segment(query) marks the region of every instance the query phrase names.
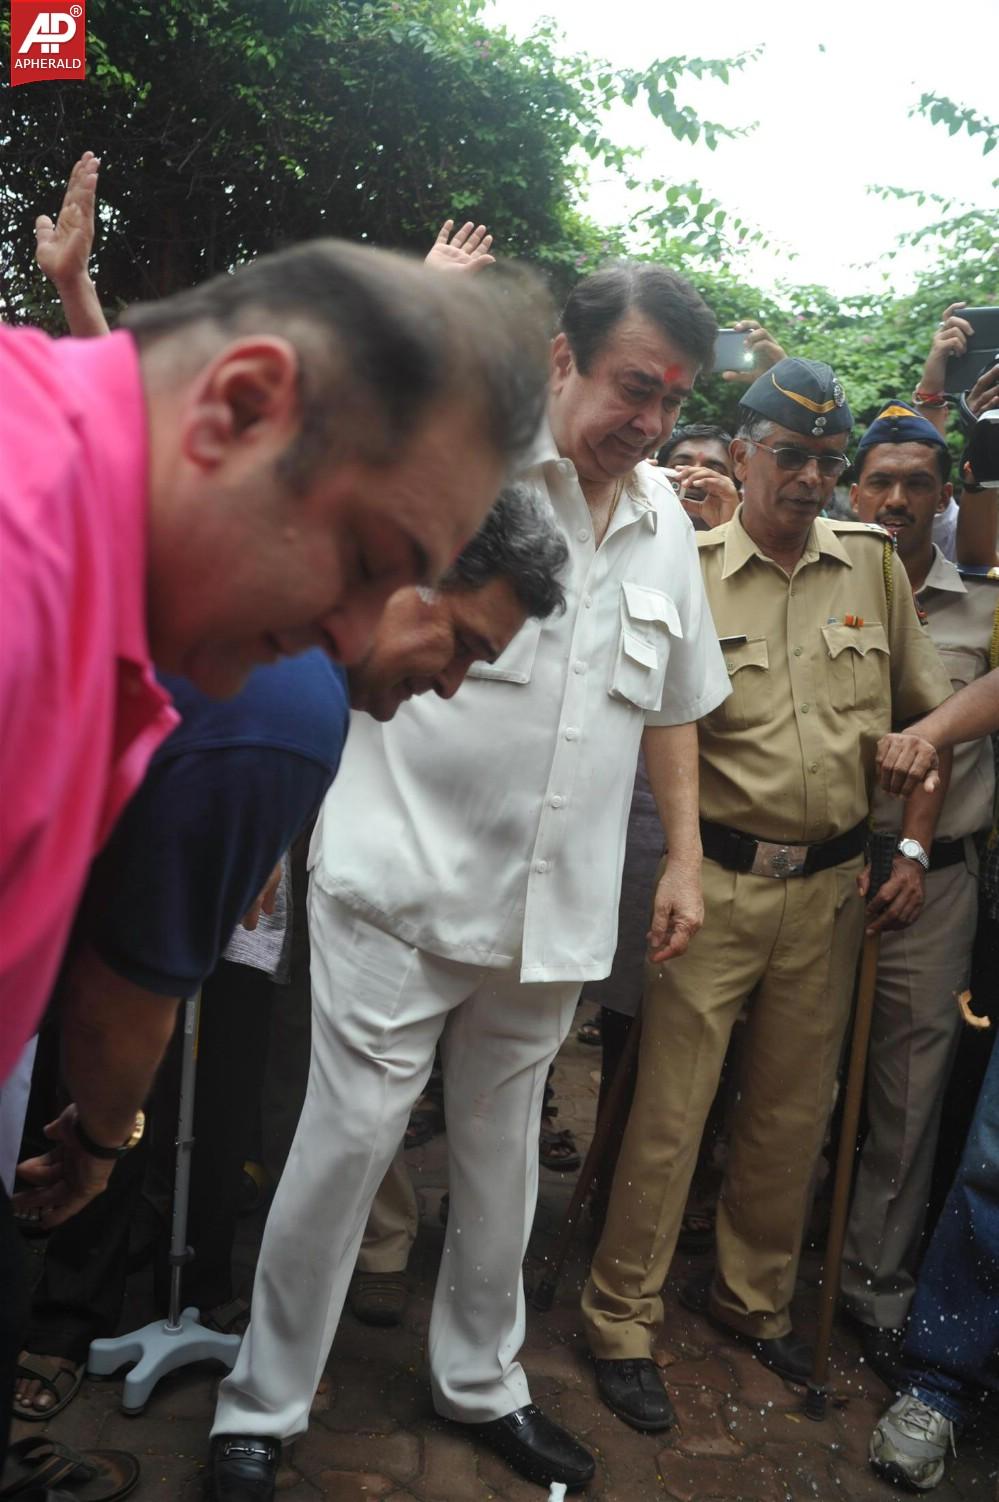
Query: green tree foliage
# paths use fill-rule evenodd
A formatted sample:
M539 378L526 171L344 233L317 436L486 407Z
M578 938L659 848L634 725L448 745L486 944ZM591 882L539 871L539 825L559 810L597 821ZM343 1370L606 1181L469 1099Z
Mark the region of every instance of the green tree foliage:
M69 163L86 147L102 156L102 231L96 254L104 296L121 303L165 293L287 242L324 233L421 250L445 216L487 218L505 252L528 257L548 270L561 287L622 242L620 234L597 229L581 207L590 160L626 174L637 171L637 160L606 137L603 118L612 100L645 101L678 142L704 139L712 146L733 131L701 118L677 96L685 81L721 76L746 62L675 58L655 62L643 71L612 69L591 58L563 54L551 24L542 21L524 42L481 20L482 0L140 0L128 5L89 0L87 83L42 83L8 91L0 141L4 162L0 232L0 295L9 316L46 318L52 302L30 265L33 216L55 210Z

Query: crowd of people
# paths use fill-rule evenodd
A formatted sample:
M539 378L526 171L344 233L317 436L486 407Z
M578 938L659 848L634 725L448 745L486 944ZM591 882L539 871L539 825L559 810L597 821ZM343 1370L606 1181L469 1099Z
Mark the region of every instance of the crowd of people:
M579 280L557 317L531 273L497 265L485 227L446 223L425 262L329 240L294 248L107 322L89 272L99 162L88 152L75 166L59 218L38 220L38 263L59 290L72 338L0 327L2 568L3 957L0 963L0 1445L12 1420L52 1421L80 1391L91 1341L117 1331L141 1207L168 1177L176 1111L179 1001L201 994L201 1028L187 1299L210 1327L243 1336L210 1433L216 1502L272 1499L284 1444L304 1432L345 1303L374 1324L400 1320L418 1213L402 1147L432 1075L437 1126L446 1124L450 1193L427 1349L434 1410L538 1485L587 1486L594 1457L535 1403L519 1355L527 1324L522 1269L538 1196L538 1165L579 1166L571 1136L554 1128L551 1069L582 998L600 1003L601 1105L622 1078L630 1106L592 1187L597 1241L579 1313L600 1398L636 1431L669 1431L677 1420L653 1351L677 1245L714 1254L678 1297L789 1383L808 1383L815 1359L789 1312L838 1090L864 937L879 942L864 1124L842 1267L842 1311L894 1395L870 1439L870 1464L888 1479L929 1491L995 1380L999 1335L999 1062L986 1021L996 979L999 884L993 736L999 729L996 483L975 432L999 410L999 363L961 395L968 447L955 472L948 432L948 364L973 334L957 303L943 313L917 390L885 401L858 439L847 393L829 365L788 353L750 319L736 430L676 423L698 379L711 370L718 324L697 290L664 265L618 261ZM233 1285L231 1258L246 1159L254 1157L274 1184L249 1304ZM0 1487L55 1500L72 1467L46 1471L15 1445ZM81 1456L117 1497L135 1484L134 1458ZM21 1235L46 1236L41 1280L28 1298ZM162 1299L169 1276L161 1219L148 1234ZM721 1180L705 1195L698 1167L716 1137Z

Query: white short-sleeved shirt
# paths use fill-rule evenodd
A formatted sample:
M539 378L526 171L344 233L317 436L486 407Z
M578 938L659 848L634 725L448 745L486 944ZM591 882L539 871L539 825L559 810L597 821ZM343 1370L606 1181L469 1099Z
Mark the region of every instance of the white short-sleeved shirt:
M546 426L523 478L548 497L569 541L565 615L527 623L494 664L476 663L453 701L429 694L403 705L390 724L355 714L337 779L327 796L312 848L318 886L396 936L437 955L487 967L519 963L522 981L602 979L609 972L614 954L623 851L639 746L644 728L692 722L719 705L730 686L704 594L692 527L663 475L643 464L623 494L601 547L595 549L591 516L571 463L559 456Z

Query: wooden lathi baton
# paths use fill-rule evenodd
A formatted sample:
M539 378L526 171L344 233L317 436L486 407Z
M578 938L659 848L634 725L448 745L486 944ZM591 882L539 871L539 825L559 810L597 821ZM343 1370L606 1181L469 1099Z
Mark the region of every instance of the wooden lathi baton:
M858 985L828 1234L824 1256L818 1326L812 1377L807 1388L804 1406L806 1416L816 1421L824 1420L827 1411L829 1362L832 1332L840 1287L842 1259L853 1178L857 1134L866 1076L867 1059L876 989L880 934L864 935ZM870 886L865 903L869 903L890 875L896 842L875 837L872 850Z

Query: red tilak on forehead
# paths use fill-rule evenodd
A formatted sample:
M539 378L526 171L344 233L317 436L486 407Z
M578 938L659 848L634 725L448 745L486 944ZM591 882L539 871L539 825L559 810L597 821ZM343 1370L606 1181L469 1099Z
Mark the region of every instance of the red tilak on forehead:
M677 365L671 365L666 367L663 373L663 381L665 385L670 385L679 380L683 374L683 370L681 366Z

